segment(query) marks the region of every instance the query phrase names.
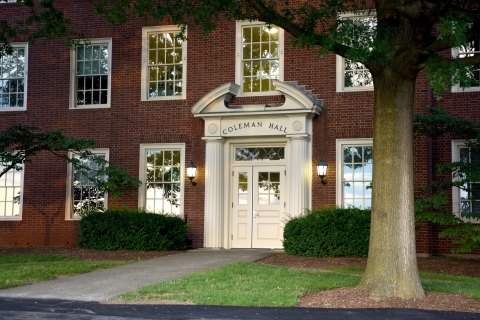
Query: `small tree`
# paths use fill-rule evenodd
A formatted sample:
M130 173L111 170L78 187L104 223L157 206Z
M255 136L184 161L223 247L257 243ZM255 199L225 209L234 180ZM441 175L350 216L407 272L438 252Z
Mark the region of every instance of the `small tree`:
M95 162L97 167L94 175L88 177L97 187L101 192L107 192L114 198L118 197L123 190L127 187L139 187L141 183L139 180L129 175L120 167L112 165L108 161L93 154L89 149L95 148L95 141L91 139L83 139L65 136L60 128L52 131L39 132L39 128L27 125L23 125L17 123L0 132L0 177L12 170L23 170L23 164L34 161L34 156L40 152L49 152L65 160L73 165L76 170L83 171L81 170L91 171L84 164L82 160L87 158L91 161ZM67 151L74 153L76 157L69 157Z
M433 194L425 198L415 200L416 220L420 222L429 222L447 226L438 236L453 238L453 242L461 246L453 252L470 252L474 249L480 247L480 225L471 223L480 221L480 213L473 211L471 207L465 208L459 207L460 214L463 219L449 209L448 193L453 188L457 188L463 192L465 202L469 203L480 200L480 190L475 189L474 183L480 182L480 123L463 119L459 119L450 115L442 109L427 107L427 114L416 114L414 127L416 136L426 136L430 138L435 138L446 135L465 141L465 145L469 150L469 155L455 162L437 164L437 174L438 178L446 176L448 180L438 180L433 183Z

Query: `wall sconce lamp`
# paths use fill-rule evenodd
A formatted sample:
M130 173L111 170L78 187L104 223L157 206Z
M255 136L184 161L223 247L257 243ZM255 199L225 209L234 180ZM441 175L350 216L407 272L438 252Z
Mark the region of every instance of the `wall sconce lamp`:
M321 179L322 184L325 185L326 183L326 181L324 179L326 175L327 171L328 165L324 160L322 157L320 161L317 165L317 171L318 175Z
M196 186L197 183L193 181L196 175L196 167L193 162L192 159L189 164L186 169L187 169L187 175L190 180L190 182L192 186Z

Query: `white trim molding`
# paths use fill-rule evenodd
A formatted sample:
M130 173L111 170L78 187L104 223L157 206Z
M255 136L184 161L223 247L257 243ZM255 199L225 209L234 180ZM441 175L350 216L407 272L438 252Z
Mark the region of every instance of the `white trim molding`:
M480 54L480 40L476 40L466 44L461 47L465 50L462 51L461 48L453 48L452 51L452 58L456 58L459 56L472 56ZM480 91L480 84L470 87L463 87L458 83L452 87L452 93L471 92L476 92ZM480 64L476 65L477 69L473 71L477 73L477 81L480 81Z
M336 202L337 206L344 207L343 184L343 170L344 172L343 163L343 146L373 146L373 138L361 138L357 139L353 138L354 139L337 139L336 142Z
M139 179L143 182L139 188L138 203L138 207L150 211L157 212L158 206L155 201L162 204L162 212L164 209L164 200L170 203L171 208L164 213L172 213L183 217L184 209L184 202L185 172L186 168L185 163L185 143L154 143L150 144L140 144ZM156 178L151 176L152 181L147 181L147 161L148 157L147 153L152 151L157 153L162 152L162 160L156 158L152 164L151 170L158 169L162 170L161 177L168 175L170 177L170 181L159 180L161 188L156 188ZM178 184L179 188L176 193L178 195L173 195L173 190L168 199L165 195L165 191L160 198L153 194L152 197L147 197L147 192L159 192L154 189L166 191L165 182L170 185ZM163 160L164 152L170 152L173 151L179 151L179 165L174 165L175 158L170 162ZM178 205L174 205L169 199L174 199L179 195ZM148 200L153 201L154 210L149 210ZM155 188L150 188L154 190L148 191L148 184L152 184ZM168 166L170 173L164 173ZM179 177L174 178L174 176L179 174ZM170 155L174 158L176 156ZM175 174L175 168L177 169Z
M12 69L16 70L14 75L11 74L4 79L0 73L0 112L19 111L23 111L27 110L27 99L28 69L28 43L24 42L20 43L11 43L19 63L23 58L23 66L20 65L15 65ZM0 57L0 63L3 59L3 64L8 63L17 64L13 59L9 59L13 56L9 55L9 56ZM2 80L4 80L4 85L10 87L7 90L2 89ZM18 57L18 51L23 49L23 57ZM12 98L14 98L15 106L11 108ZM15 89L15 95L10 91ZM15 82L12 89L12 81ZM22 103L22 106L16 106ZM23 67L23 71L20 70Z
M74 179L75 171L74 167L72 163L68 163L67 170L66 194L65 215L65 220L79 220L82 218L74 212ZM98 148L88 150L95 156L104 156L105 161L109 161L109 148ZM105 210L108 206L108 195L109 194L105 193L103 203ZM72 152L67 153L70 159L76 155ZM108 177L105 178L108 179Z
M186 99L187 61L187 41L173 38L170 36L180 32L180 27L169 25L171 26L164 26L146 27L142 28L142 58L141 81L141 101L166 100ZM154 49L150 49L150 43L149 36L155 37L155 34L167 34L171 41L171 48L167 46L163 49L158 47ZM181 94L175 95L158 95L158 90L160 90L158 86L161 82L164 82L165 93L168 89L167 83L172 84L173 92L176 84L181 87ZM151 58L154 60L152 70L156 75L151 75L149 69ZM150 83L155 83L156 89L153 94L150 91ZM154 54L154 58L149 57ZM179 60L178 55L182 55ZM167 75L173 79L167 78Z
M24 172L25 168L24 164L20 164L22 170L18 171L14 169L10 170L0 178L0 221L17 221L22 220L23 199L24 189ZM16 204L18 204L18 208L14 208ZM14 198L10 201L8 201L9 198ZM15 197L20 197L16 200ZM14 215L16 211L18 214Z
M469 219L462 216L460 211L461 207L462 198L461 196L461 192L466 192L461 190L457 187L452 187L452 213L465 221L469 221L474 223L478 223L478 220L474 219ZM468 149L468 154L466 155L469 159L470 162L471 152L463 140L452 140L452 162L460 162L461 158L460 149ZM465 199L464 202L470 202L470 211L473 205L471 200ZM471 183L476 185L480 185L479 183ZM479 202L480 200L476 200L475 202ZM468 197L467 195L464 196Z
M346 65L345 61L346 59L336 54L336 92L347 92L370 91L374 91L373 81L372 85L350 86L345 86L345 65ZM359 77L363 80L365 79L365 75L371 79L371 75L369 71L363 64L350 61L351 68L349 71L352 81L355 81L355 78ZM360 12L348 12L339 14L338 19L366 19L375 17L374 12L362 11Z
M112 89L111 85L112 53L112 38L96 38L94 39L87 39L85 45L80 45L70 52L70 96L69 109L75 109L111 108L111 95ZM92 52L91 56L85 52L83 57L84 61L77 62L77 51L89 48L107 45L108 57L101 56L101 49L98 57ZM78 104L79 97L77 96L78 88L83 88L79 91L84 91L83 99L80 99L84 104ZM83 84L79 85L79 76ZM106 62L106 66L102 65Z
M235 78L235 83L241 86L237 96L256 96L277 95L281 94L278 91L274 90L255 92L243 92L243 85L244 70L243 65L243 54L244 50L243 43L244 39L242 29L249 26L254 27L266 27L266 23L259 21L237 21L236 26L236 51L235 55L236 59ZM274 27L278 32L278 73L276 81L284 81L284 30L278 27ZM276 60L266 57L264 58L257 59L257 61L264 60ZM260 52L261 43L254 43L259 46L258 51Z

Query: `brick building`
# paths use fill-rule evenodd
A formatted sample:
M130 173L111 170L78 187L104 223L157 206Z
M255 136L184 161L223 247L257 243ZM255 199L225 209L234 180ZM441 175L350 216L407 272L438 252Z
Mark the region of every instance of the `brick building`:
M142 187L135 193L127 193L115 200L98 194L64 161L48 153L40 154L20 172L11 172L0 180L0 246L70 246L78 243L78 209L87 206L145 208L151 211L173 212L186 218L194 247L250 248L281 247L283 213L295 215L307 208L335 205L370 206L371 194L365 187L370 183L373 165L372 158L373 85L367 69L330 54L318 60L316 51L295 49L289 44L290 36L278 28L268 28L260 22L232 22L221 20L216 31L207 37L199 29L187 28L188 42L175 39L178 28L168 23L151 23L138 19L130 19L126 25L112 26L101 17L92 17L93 8L60 1L74 28L84 33L89 42L73 51L66 49L64 41L38 41L32 46L19 39L13 39L14 55L3 58L1 76L0 131L16 122L37 126L45 130L63 128L66 135L93 139L97 142L95 151L142 181ZM436 164L457 159L463 151L461 141L416 139L414 149L415 187L429 188L432 179L432 169ZM427 104L444 108L454 115L479 120L480 86L464 91L455 87L439 101L433 99L424 76L420 74L416 86L415 109L420 113ZM423 254L450 253L452 241L438 238L439 226L424 224L417 237L417 252ZM2 18L13 19L25 16L24 6L14 3L1 3ZM329 165L325 186L317 175L316 165L322 157ZM192 159L197 168L194 187L186 176L186 167ZM452 206L455 213L460 211L459 190L452 190ZM480 211L474 202L469 207Z

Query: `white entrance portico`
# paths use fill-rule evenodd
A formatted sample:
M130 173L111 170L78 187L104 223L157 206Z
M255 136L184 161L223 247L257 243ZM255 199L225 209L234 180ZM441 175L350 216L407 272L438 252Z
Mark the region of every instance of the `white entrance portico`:
M285 96L285 102L280 105L267 105L263 104L234 106L229 105L230 99L238 93L239 86L233 83L227 83L215 89L206 95L193 106L192 111L195 117L201 117L205 122L204 140L206 141L204 247L215 248L282 248L283 220L287 212L292 217L311 207L311 180L312 157L311 150L312 118L320 113L323 107L323 101L316 98L293 82L282 82L274 80L276 89Z

